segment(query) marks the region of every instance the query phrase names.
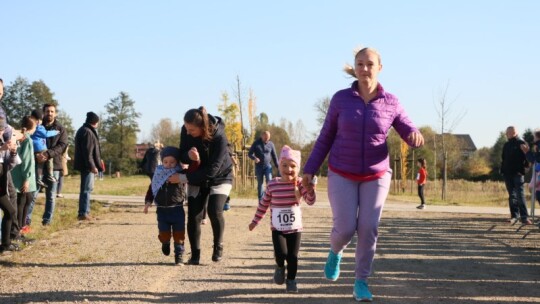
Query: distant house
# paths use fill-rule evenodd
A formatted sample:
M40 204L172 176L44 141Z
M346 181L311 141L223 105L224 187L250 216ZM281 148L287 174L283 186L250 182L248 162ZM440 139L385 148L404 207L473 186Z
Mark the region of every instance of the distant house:
M473 155L477 150L477 148L474 143L470 135L468 134L454 134L454 135L460 143L462 156L466 156L469 157Z
M467 158L473 155L477 150L477 148L469 134L452 134L446 133L443 135L447 136L451 136L456 139L460 148L462 156L466 158ZM437 135L437 139L440 143L440 135L441 134Z

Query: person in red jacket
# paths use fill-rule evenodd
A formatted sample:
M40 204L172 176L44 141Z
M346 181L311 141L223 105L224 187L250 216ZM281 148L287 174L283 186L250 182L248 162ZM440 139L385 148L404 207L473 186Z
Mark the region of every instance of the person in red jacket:
M425 209L425 205L424 188L425 185L427 180L427 175L426 160L423 158L419 158L417 161L419 168L416 179L418 186L418 196L420 197L421 203L417 208L418 209Z

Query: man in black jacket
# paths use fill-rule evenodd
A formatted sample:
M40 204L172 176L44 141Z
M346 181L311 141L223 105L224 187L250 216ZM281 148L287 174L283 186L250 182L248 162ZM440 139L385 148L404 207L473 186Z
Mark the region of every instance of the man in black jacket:
M57 130L60 132L56 136L47 138L46 142L48 150L36 154L36 161L42 163L46 162L50 158L54 158L53 173L54 179L48 178L44 176L44 180L48 183L48 187L46 189L46 197L45 208L41 223L45 226L50 224L52 220L55 206L55 200L59 176L61 171L63 170L62 163L62 155L68 144L68 136L64 127L56 120L56 105L52 104L45 104L42 109L44 114L43 119L43 125L47 131L52 130ZM27 221L29 224L34 204L40 189L39 188L35 193L34 199L28 210ZM48 174L46 171L44 175Z
M99 116L93 112L87 112L86 120L82 127L78 129L75 138L74 170L75 169L81 172L81 180L79 200L78 220L91 220L90 214L90 193L92 192L95 178L95 176L99 171L103 171L101 164L101 155L99 139L96 129L99 123Z
M515 223L519 218L523 224L533 224L528 218L528 214L524 191L524 179L525 171L528 167L528 163L525 154L521 149L521 145L527 145L524 141L518 137L518 134L514 126L509 126L506 131L506 136L508 140L503 147L501 171L504 177L505 183L509 196L510 222Z

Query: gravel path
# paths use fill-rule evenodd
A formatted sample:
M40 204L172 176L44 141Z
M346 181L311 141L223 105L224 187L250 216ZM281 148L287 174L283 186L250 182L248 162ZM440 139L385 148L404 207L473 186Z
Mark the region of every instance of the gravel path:
M162 256L156 228L155 214L143 214L141 204L123 202L112 205L110 212L89 223L83 223L66 231L58 232L20 252L0 256L0 303L63 303L82 302L105 303L353 303L352 293L354 258L352 248L345 252L342 276L336 283L322 279L322 270L328 250L328 237L331 225L331 211L324 202L317 207L304 207L305 230L303 237L298 278L300 293L293 295L284 293L284 286L272 285L273 255L268 219L251 233L246 229L256 208L241 202L226 213L225 259L219 263L211 262L211 229L209 225L203 227L201 266L174 266L172 256ZM540 303L540 231L532 226L509 225L503 221L504 215L448 212L418 211L410 204L405 208L398 204L389 203L382 220L374 274L370 282L376 303ZM453 210L464 212L462 208Z

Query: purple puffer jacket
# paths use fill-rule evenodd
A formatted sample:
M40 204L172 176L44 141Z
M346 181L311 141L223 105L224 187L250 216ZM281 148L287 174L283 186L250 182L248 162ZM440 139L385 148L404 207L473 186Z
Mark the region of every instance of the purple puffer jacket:
M315 174L330 151L329 166L343 172L358 175L369 175L384 171L389 168L389 157L386 139L389 131L392 126L404 140L411 145L406 139L411 132L418 131L408 117L396 96L384 91L383 87L379 83L377 96L366 105L357 91L357 82L355 81L350 88L338 91L332 98L323 127L306 164L304 168L304 174Z

